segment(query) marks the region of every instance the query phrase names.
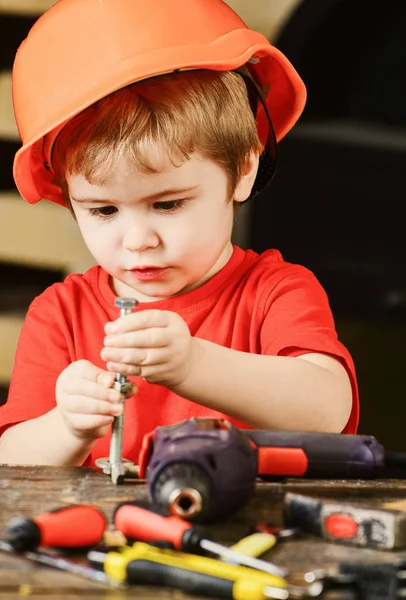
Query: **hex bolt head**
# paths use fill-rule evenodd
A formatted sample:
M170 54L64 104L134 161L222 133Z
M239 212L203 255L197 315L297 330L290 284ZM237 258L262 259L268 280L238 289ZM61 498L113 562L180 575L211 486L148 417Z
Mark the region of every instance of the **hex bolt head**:
M127 314L131 312L137 305L139 301L133 298L119 297L115 299L115 306L118 307L123 314Z

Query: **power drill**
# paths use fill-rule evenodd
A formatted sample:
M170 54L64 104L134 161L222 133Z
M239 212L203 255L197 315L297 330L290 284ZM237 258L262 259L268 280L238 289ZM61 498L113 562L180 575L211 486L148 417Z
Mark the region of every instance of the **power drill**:
M144 438L140 459L139 477L147 479L148 494L152 503L163 511L195 522L210 523L228 517L245 505L254 493L256 478L277 479L289 477L326 478L360 478L395 477L406 478L406 453L385 452L374 436L329 433L238 429L224 419L195 418L170 426L158 427Z
M257 475L257 459L256 452L245 434L226 420L203 418L195 418L170 426L160 426L144 438L139 461L139 478L147 478L148 493L151 502L167 514L171 514L197 522L206 523L222 519L230 515L246 504L253 494Z

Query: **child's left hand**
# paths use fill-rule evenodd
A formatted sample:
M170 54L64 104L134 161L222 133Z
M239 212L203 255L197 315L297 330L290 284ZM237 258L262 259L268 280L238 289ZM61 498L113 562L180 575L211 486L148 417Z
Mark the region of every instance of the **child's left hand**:
M194 339L191 335L188 327L182 318L175 312L152 309L129 314L105 325L106 336L104 340L105 347L101 350L101 357L107 364L107 370L119 373L128 376L141 376L148 382L160 384L171 388L182 384L190 372L193 359L193 345Z

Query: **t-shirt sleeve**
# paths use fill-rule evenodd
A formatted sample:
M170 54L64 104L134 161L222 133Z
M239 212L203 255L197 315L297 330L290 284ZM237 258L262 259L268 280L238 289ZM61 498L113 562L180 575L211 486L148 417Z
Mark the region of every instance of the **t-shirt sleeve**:
M65 324L49 299L39 296L31 305L27 313L19 338L7 401L0 409L0 435L11 425L39 417L55 407L55 387L57 378L63 369L71 363L71 350L69 346L69 333Z
M292 267L292 270L273 286L264 303L264 317L260 335L261 353L270 355L289 356L298 356L308 353L319 353L329 355L340 361L346 369L350 379L353 395L352 412L343 433L356 433L359 419L359 405L358 390L354 364L349 352L338 339L333 317L326 293L314 275L303 267Z

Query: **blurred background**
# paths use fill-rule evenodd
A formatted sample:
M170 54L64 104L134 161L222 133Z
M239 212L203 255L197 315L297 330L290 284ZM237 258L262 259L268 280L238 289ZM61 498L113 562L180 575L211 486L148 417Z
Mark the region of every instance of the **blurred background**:
M406 3L402 0L290 0L228 0L228 4L253 28L260 31L287 55L305 81L308 89L308 103L300 122L280 145L280 166L274 182L264 194L238 214L234 242L260 252L271 247L280 248L286 260L303 264L314 272L328 292L340 339L351 351L357 368L361 401L361 419L359 432L374 435L389 449L406 451L406 441L402 420L406 415L405 341L406 337L406 244L403 209L405 191L406 125ZM12 112L10 71L17 48L38 16L55 2L44 0L0 0L0 336L0 404L6 400L16 344L25 313L31 300L49 285L64 278L67 273L87 269L93 262L68 211L45 201L33 207L25 203L15 190L12 177L13 156L20 144Z

